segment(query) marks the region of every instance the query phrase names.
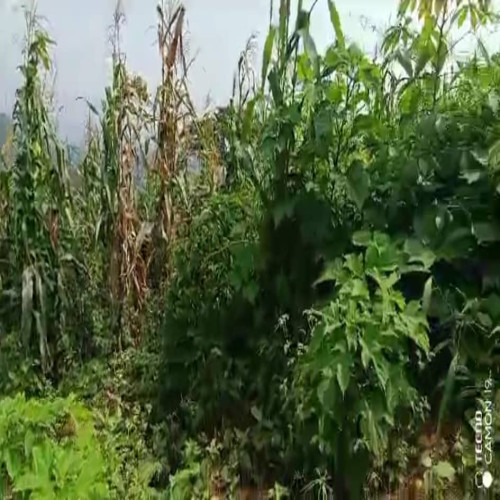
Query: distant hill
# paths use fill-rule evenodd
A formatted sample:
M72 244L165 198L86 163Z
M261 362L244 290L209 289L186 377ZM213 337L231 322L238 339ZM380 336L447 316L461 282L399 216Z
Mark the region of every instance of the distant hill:
M4 145L6 141L7 137L12 125L12 122L9 116L4 113L0 113L0 147Z

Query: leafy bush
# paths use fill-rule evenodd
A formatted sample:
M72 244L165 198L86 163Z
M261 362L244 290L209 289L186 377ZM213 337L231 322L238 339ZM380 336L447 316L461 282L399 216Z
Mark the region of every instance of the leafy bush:
M183 398L196 401L200 415L194 415L194 423L204 420L207 427L214 418L221 418L220 410L232 400L236 403L241 395L242 381L249 375L244 363L243 355L247 341L243 332L241 314L245 312L245 304L254 302L257 292L254 273L255 219L255 204L251 194L221 194L213 197L191 223L186 237L178 242L174 259L176 271L168 289L166 301L166 316L164 328L164 347L163 400L175 408ZM234 359L237 351L241 353L240 360Z
M3 496L18 498L37 498L98 499L110 497L107 475L106 461L97 438L91 413L72 397L65 399L58 398L45 400L26 400L24 396L19 394L14 398L6 398L0 401L0 477Z
M304 422L313 421L315 430L312 440L326 456L334 457L338 484L348 478L352 494L363 485L368 464L366 451L379 460L387 448L390 431L403 416L405 410L416 411L422 402L412 382L410 373L412 350L410 342L418 348L416 352L423 362L429 351L428 326L419 302L406 302L401 292L395 289L405 268L404 255L396 249L387 236L376 233L371 241L366 234L358 235L355 241L367 247L364 255L351 254L331 264L320 280L335 280L336 291L333 300L319 310L312 313L316 322L306 351L299 361L297 380L301 418ZM411 266L412 271L419 267Z
M101 360L94 360L67 374L58 390L60 394L76 393L93 412L98 439L102 445L108 464L110 488L113 498L125 498L144 499L155 498L160 494L155 488L166 483L165 477L169 470L169 464L163 456L165 435L164 424L152 425L151 421L152 401L157 392L158 364L159 353L156 346L145 348L138 349L131 348L107 361Z

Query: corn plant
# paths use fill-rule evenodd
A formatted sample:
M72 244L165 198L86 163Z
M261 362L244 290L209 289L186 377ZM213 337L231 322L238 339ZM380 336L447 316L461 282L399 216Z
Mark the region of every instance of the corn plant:
M156 131L156 157L154 161L153 178L157 186L157 202L155 228L155 237L157 252L156 261L156 270L162 277L168 273L168 250L175 238L179 215L175 213L176 197L175 193L178 189L181 170L181 148L189 140L189 120L194 113L187 86L187 73L190 65L186 57L185 37L184 32L185 9L183 5L176 6L171 2L163 2L157 7L158 21L157 34L158 46L161 59L161 80L158 88L154 105L154 115Z
M14 162L9 172L7 222L7 231L9 268L5 275L3 303L10 309L6 319L11 328L15 328L20 324L21 341L27 353L35 355L45 373L54 370L65 350L69 350L71 341L64 331L66 295L66 283L73 259L71 252L71 207L64 153L54 133L44 91L43 79L51 67L49 49L53 42L41 27L33 11L26 14L27 26L27 40L23 63L20 68L24 80L22 86L17 92L17 98L13 114L14 122L13 146L14 150Z
M114 316L114 330L117 334L117 345L122 348L122 330L126 320L126 315L133 310L142 307L147 289L147 272L149 257L143 251L143 247L151 231L150 226L141 222L138 214L134 179L139 162L142 158L141 135L143 124L147 123L146 106L148 99L148 93L146 85L140 77L131 75L127 72L124 57L120 50L120 28L125 19L118 4L115 14L113 32L113 69L112 84L107 88L100 121L102 152L99 149L97 137L92 137L87 144L89 148L84 165L84 175L85 191L93 192L99 191L100 198L96 228L96 240L100 248L104 250L109 268L109 287Z

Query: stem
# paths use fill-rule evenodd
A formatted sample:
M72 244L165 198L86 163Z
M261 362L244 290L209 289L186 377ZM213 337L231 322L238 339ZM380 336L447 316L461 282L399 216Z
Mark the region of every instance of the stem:
M444 34L444 28L447 21L447 16L446 18L447 10L447 2L445 2L443 9L442 17L439 29L439 38L438 42L436 59L435 64L434 86L433 95L433 109L434 111L437 103L437 95L440 77L440 70L439 66L441 49L442 49Z
M338 169L338 164L340 160L340 156L342 152L343 138L344 130L347 123L347 118L348 108L351 96L351 94L354 89L356 83L354 79L352 79L351 82L354 85L349 85L346 93L345 110L344 116L341 124L339 128L339 136L338 140L337 149L334 162L335 169Z

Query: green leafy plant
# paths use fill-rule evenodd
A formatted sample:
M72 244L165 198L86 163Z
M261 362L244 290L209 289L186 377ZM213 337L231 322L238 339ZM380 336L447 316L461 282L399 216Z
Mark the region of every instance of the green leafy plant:
M72 397L65 399L58 398L43 400L32 399L26 400L22 394L15 397L0 400L0 476L3 498L38 498L42 499L57 498L109 498L106 463L97 438L91 413Z
M13 114L14 126L13 138L15 157L9 172L6 232L9 264L4 276L2 295L2 320L9 330L18 329L25 351L37 359L44 373L54 373L61 369L65 356L71 349L72 340L65 328L67 305L66 284L78 271L72 251L71 201L68 188L64 152L57 139L51 120L43 83L43 74L51 69L49 51L52 41L40 26L34 12L26 13L27 23L27 45L21 70L24 85L17 91L17 99Z
M241 301L252 303L256 297L253 250L256 233L250 208L255 206L250 194L220 194L209 201L200 214L194 217L185 236L179 235L174 260L177 271L170 284L167 296L167 311L165 319L163 398L170 408L185 397L197 402L200 414L195 417L195 421L208 423L212 418L219 419L215 408L220 408L221 398L237 401L245 364L235 363L226 355L236 349L244 350L240 332L234 330L226 339L223 335L233 319L231 314L238 314L238 302L233 313L228 310L235 297L241 295ZM186 378L186 370L193 375Z
M414 301L407 303L402 294L395 287L401 278L404 256L385 235L376 232L373 238L367 241L360 235L356 241L367 247L364 255L352 254L332 263L321 280L334 280L336 289L334 299L313 314L316 319L310 342L299 363L297 385L300 397L301 420L314 422L316 431L313 440L320 450L335 461L335 484L349 481L350 495L359 495L367 469L367 451L374 459L380 459L387 447L390 430L402 416L401 411L409 410L416 413L421 402L410 376L412 345L416 348L416 354L424 359L429 350L428 326L420 304Z

